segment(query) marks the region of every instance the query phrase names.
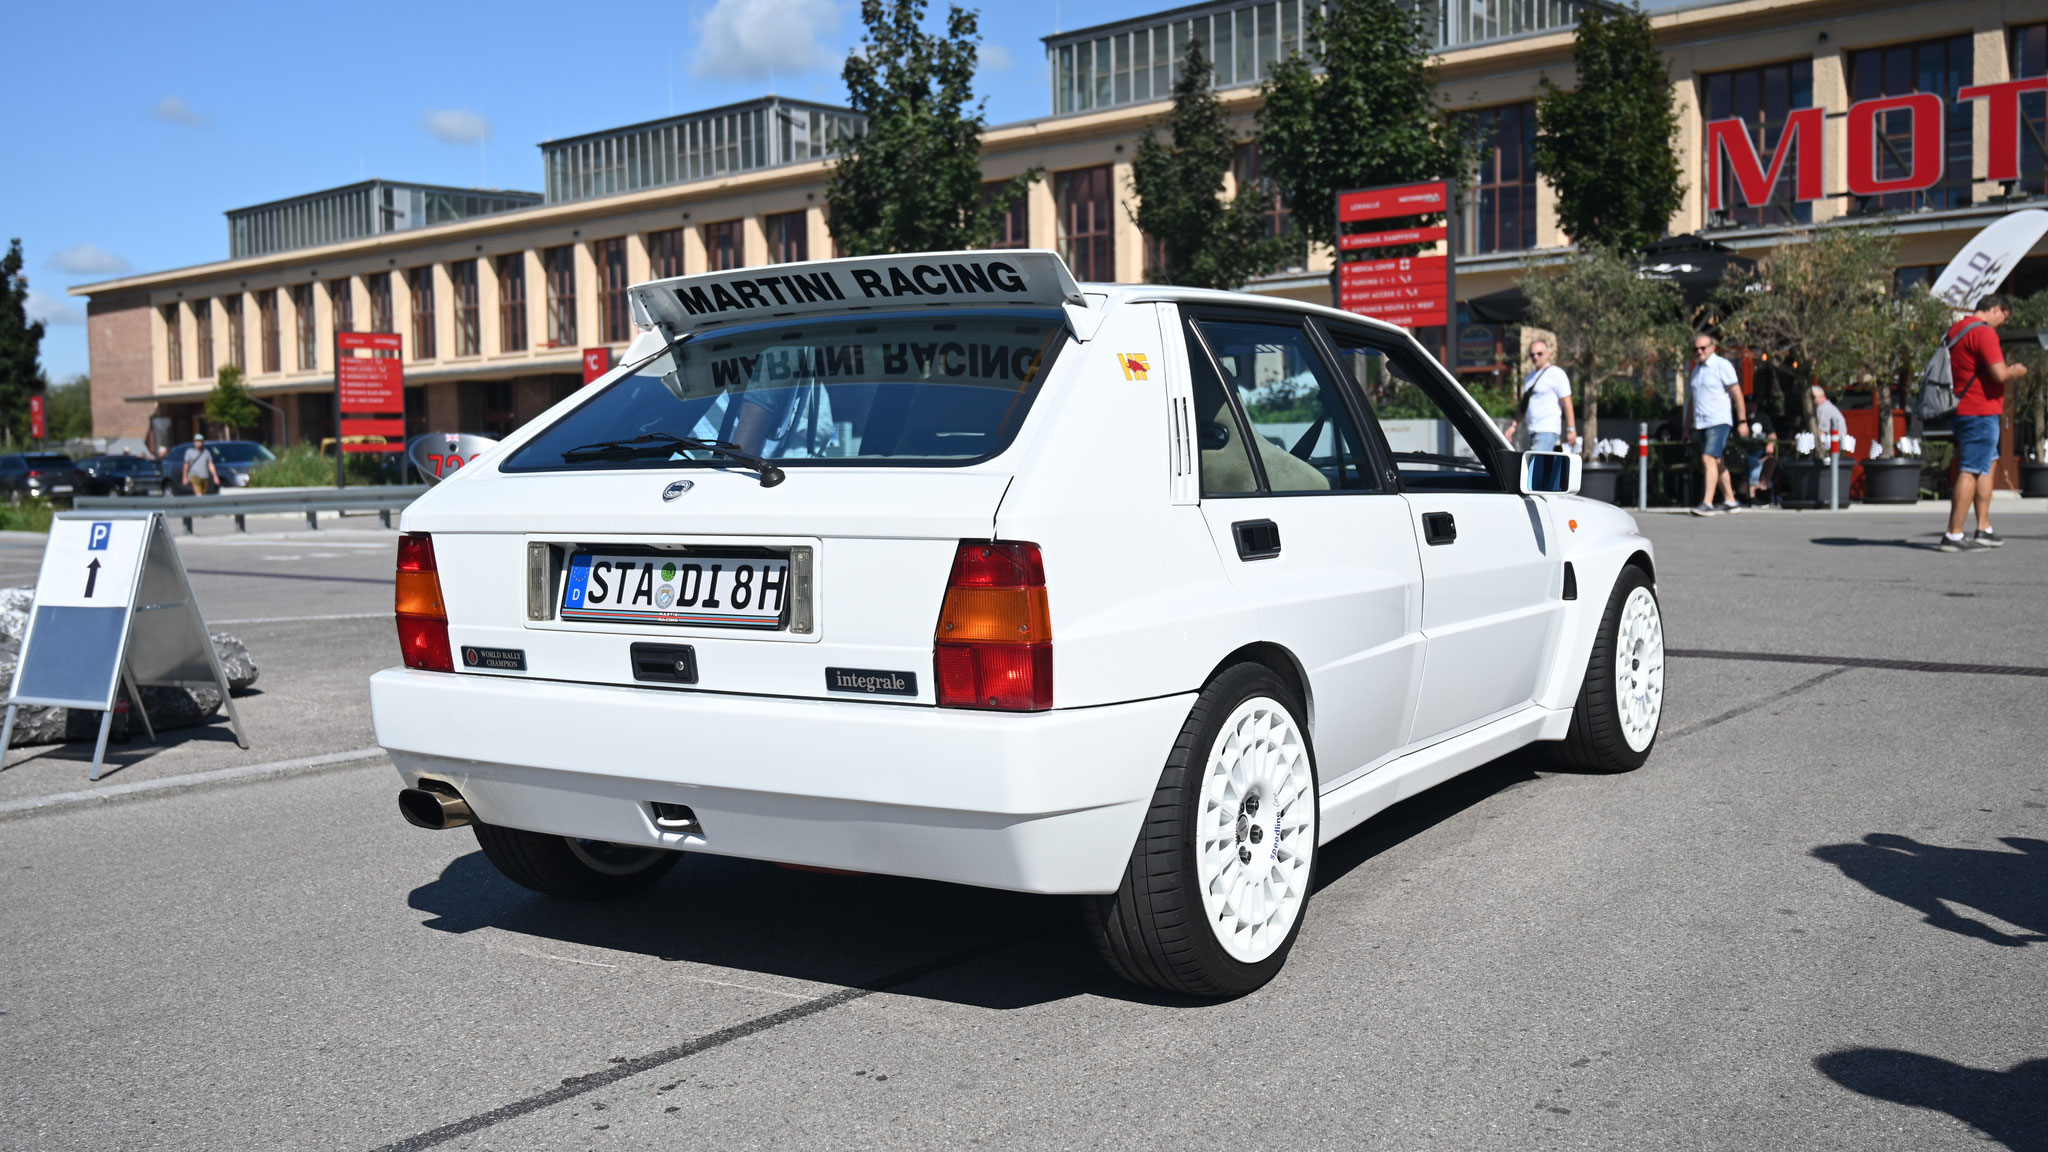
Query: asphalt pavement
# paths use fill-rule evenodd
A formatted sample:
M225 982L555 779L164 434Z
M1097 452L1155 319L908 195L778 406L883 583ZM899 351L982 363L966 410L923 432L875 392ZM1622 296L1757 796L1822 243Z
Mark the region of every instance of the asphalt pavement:
M1186 1002L1121 985L1093 957L1075 902L691 856L648 895L605 907L564 906L497 877L466 832L424 833L399 821L388 761L336 761L254 780L0 818L0 1148L1178 1147L2048 1149L2048 716L2048 517L2011 517L2001 551L1952 557L1928 548L1937 520L1924 512L1642 518L1656 541L1671 660L1663 735L1647 766L1620 777L1559 773L1533 752L1507 757L1392 810L1326 848L1306 930L1279 980L1230 1004ZM180 541L208 619L247 639L264 676L241 706L253 747L241 752L212 726L123 751L109 785L361 750L371 743L364 678L396 659L388 616L392 534L355 530ZM45 751L0 773L0 803L82 785L84 750ZM32 542L0 540L0 575L20 569Z

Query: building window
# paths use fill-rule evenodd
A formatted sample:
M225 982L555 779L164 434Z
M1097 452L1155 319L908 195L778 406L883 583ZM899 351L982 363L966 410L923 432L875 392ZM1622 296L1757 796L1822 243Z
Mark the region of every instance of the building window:
M680 228L648 234L647 239L652 279L663 279L684 276L684 234Z
M311 283L291 286L290 292L295 314L295 333L297 349L297 368L303 372L317 369L317 328L314 299L314 287Z
M743 268L742 223L739 219L704 225L703 231L709 272Z
M195 325L198 375L202 380L216 375L211 300L200 300L191 304Z
M2019 194L2048 195L2048 92L2030 92L2020 96ZM2010 29L2010 75L2014 80L2048 76L2048 22Z
M412 347L415 359L430 360L437 356L435 304L433 266L422 266L410 270L406 273L411 304Z
M281 337L277 293L275 289L267 289L256 294L259 312L260 370L265 373L281 372Z
M231 295L220 300L227 321L227 363L235 368L246 371L244 316L241 295Z
M1945 154L1941 182L1926 190L1853 198L1852 213L1863 214L1909 210L1959 208L1971 204L1974 102L1958 101L1958 90L1973 83L1972 37L1966 34L1929 41L1853 52L1849 58L1850 101L1932 92L1944 101ZM1876 118L1876 179L1901 179L1913 171L1913 118L1907 110L1891 110Z
M1255 142L1236 144L1233 157L1233 171L1239 196L1254 194L1261 200L1261 213L1266 223L1265 234L1271 238L1293 234L1292 214L1276 182L1264 175L1262 158ZM1298 250L1291 268L1306 265L1306 238L1298 238Z
M166 379L172 381L183 380L183 363L182 332L178 305L172 304L160 307L160 311L165 328Z
M1533 101L1475 110L1469 122L1478 154L1474 185L1460 223L1459 250L1465 253L1487 253L1521 251L1536 247L1536 175L1533 160L1536 127Z
M999 220L997 239L990 247L998 249L1023 248L1029 247L1029 192L1017 197ZM985 205L993 200L1011 183L1004 180L984 183L982 187L982 200Z
M328 287L333 318L333 327L336 332L355 331L352 288L351 281L347 278L339 278L330 281Z
M771 263L790 263L808 260L807 225L807 212L800 211L764 216L762 220Z
M454 262L448 265L454 302L455 356L475 356L481 352L478 262L474 259Z
M555 347L577 345L575 262L573 245L544 249L542 255L547 296L548 326L548 344Z
M633 337L627 294L628 283L625 238L613 238L596 242L591 246L596 269L600 328L600 340L605 343L624 343Z
M1115 279L1111 167L1106 165L1055 174L1059 253L1078 280L1107 282Z
M1812 107L1812 63L1809 59L1703 76L1700 81L1703 112L1707 122L1733 118L1743 119L1760 164L1767 170L1786 129L1788 116L1792 110ZM1725 163L1720 167L1723 211L1712 223L1724 226L1740 225L1765 226L1811 223L1812 203L1795 201L1799 141L1788 149L1785 163L1765 205L1748 207L1736 182L1735 165Z
M500 318L501 352L518 352L527 349L527 329L524 252L516 252L496 257Z

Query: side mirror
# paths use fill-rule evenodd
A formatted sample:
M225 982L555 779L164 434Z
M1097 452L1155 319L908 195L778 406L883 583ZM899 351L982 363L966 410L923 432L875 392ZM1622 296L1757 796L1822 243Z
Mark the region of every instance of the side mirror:
M1523 494L1577 494L1581 488L1583 472L1583 460L1577 453L1528 451L1521 454L1520 474L1520 489Z

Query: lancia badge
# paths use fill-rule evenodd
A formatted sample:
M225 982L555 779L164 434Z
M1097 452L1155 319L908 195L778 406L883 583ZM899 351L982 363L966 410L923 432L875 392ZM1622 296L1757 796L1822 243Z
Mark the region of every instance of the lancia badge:
M667 485L662 494L662 499L666 502L671 502L690 491L694 485L693 481L685 479L674 481Z

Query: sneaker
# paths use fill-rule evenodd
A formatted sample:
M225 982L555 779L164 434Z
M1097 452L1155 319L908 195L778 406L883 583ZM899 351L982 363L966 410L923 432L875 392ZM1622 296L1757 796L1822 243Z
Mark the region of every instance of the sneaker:
M1716 508L1720 511L1731 514L1746 511L1744 507L1733 501L1728 501L1716 505Z
M1950 539L1944 534L1939 540L1937 547L1939 551L1946 553L1962 553L1987 551L1989 546L1972 537L1966 536L1960 539Z
M1722 509L1714 504L1703 503L1690 510L1691 514L1697 516L1717 516L1723 514Z
M1975 534L1974 539L1977 544L1987 548L2003 547L2004 541L1994 530L1986 529L1980 529Z

